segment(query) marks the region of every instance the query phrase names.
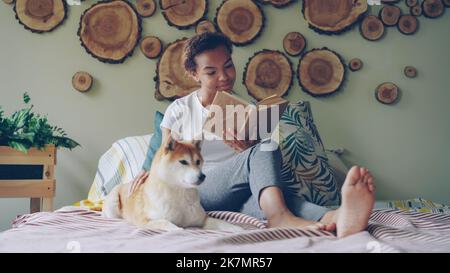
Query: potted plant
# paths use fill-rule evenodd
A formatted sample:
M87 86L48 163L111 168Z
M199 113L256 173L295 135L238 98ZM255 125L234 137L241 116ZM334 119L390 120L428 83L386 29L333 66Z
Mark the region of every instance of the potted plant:
M72 139L68 138L64 130L56 126L51 126L48 122L47 118L32 112L33 104L31 106L21 109L13 113L10 118L4 117L4 113L0 105L0 146L8 146L19 151L26 153L31 148L37 148L42 151L46 145L53 145L56 147L62 147L72 149L81 145ZM30 101L30 96L26 93L24 93L23 98L24 103L28 105Z
M33 105L29 106L30 98L27 93L23 93L23 101L28 106L15 112L9 117L4 116L4 112L0 106L0 197L13 198L25 197L30 198L30 212L47 211L52 211L56 185L55 175L56 155L56 148L61 147L72 149L81 145L72 139L68 138L64 130L56 126L51 126L48 122L47 118L33 112Z

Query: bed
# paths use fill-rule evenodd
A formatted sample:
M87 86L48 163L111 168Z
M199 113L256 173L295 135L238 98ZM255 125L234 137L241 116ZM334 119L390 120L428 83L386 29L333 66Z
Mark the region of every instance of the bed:
M13 222L12 228L0 233L0 252L240 252L381 252L450 252L450 207L421 199L377 202L366 231L338 240L334 233L294 228L266 228L266 223L250 216L235 212L219 211L207 212L210 216L242 226L245 230L238 233L192 228L170 232L154 229L140 229L120 219L106 219L101 216L102 191L106 191L115 184L128 182L140 170L151 135L130 137L118 141L99 159L99 167L87 199L51 212L43 212L18 216ZM330 161L337 173L345 173L341 162L330 153ZM104 180L112 181L109 186Z

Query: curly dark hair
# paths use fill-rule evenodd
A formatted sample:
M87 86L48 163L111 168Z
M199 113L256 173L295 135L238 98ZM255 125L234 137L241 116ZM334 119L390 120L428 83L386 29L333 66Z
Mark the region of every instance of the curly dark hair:
M232 44L229 38L221 33L213 32L205 32L195 36L187 40L184 48L183 55L183 63L185 68L187 72L195 72L196 68L196 64L194 59L197 55L202 53L205 51L211 50L219 47L224 46L231 55L233 50Z

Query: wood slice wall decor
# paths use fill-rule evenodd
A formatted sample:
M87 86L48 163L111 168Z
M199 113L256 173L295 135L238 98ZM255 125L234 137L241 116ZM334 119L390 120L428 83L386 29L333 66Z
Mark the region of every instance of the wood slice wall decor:
M259 0L261 3L266 4L270 4L275 7L278 8L283 8L296 1L297 0Z
M402 15L400 18L397 26L400 32L406 35L410 35L414 34L417 30L419 26L419 22L415 16L409 15Z
M319 33L332 34L338 34L349 29L353 25L360 19L363 18L368 8L367 0L319 0L321 1L313 0L303 0L302 11L304 18L312 29Z
M78 33L81 43L88 53L102 62L111 63L122 63L127 57L131 56L140 38L141 32L141 23L140 18L136 13L133 7L126 1L106 1L96 3L86 10L81 17Z
M421 5L416 5L412 7L411 6L410 11L411 15L416 16L416 17L422 15L423 11Z
M436 18L440 16L444 13L445 8L443 2L440 0L424 0L422 3L422 8L424 16L430 18Z
M184 68L182 55L187 37L172 43L167 46L158 62L157 67L155 80L156 84L155 98L159 100L169 99L172 100L182 97L200 88L200 84L195 81L186 71Z
M378 40L382 38L384 34L384 25L381 20L377 17L373 15L368 15L370 16L365 17L361 23L360 28L360 32L362 36L366 39L370 41L374 41Z
M384 83L383 83L378 86L377 87L375 91L375 96L377 100L381 103L386 104L393 104L398 100L399 94L399 89L394 83L386 82Z
M398 22L399 19L401 15L401 10L399 7L391 5L386 5L380 10L379 15L379 17L385 26L395 26Z
M407 7L412 7L417 5L418 4L418 0L405 0L405 3Z
M350 70L353 71L357 71L361 69L363 65L363 63L359 58L355 58L350 60L348 65Z
M156 4L155 0L136 0L136 6L135 4L136 10L136 11L140 16L145 17L149 17L153 16L156 10Z
M65 0L17 0L13 8L16 15L16 19L27 29L35 33L50 32L63 23L67 16L67 6Z
M81 71L74 74L74 76L72 78L72 84L75 89L81 92L85 92L89 91L91 87L93 82L93 78L92 77L89 73Z
M216 29L214 25L211 21L207 20L203 20L197 23L195 30L196 34L201 34L205 32L216 32Z
M313 49L310 51L304 53L299 61L297 75L302 90L313 96L328 96L338 91L345 79L345 65L339 54L325 47L321 49Z
M208 2L205 0L160 0L160 6L163 15L166 20L170 26L173 26L181 30L183 29L187 29L195 25L205 17L207 13L208 9Z
M243 76L243 83L247 89L249 95L258 100L264 99L268 96L275 94L282 96L286 94L292 85L293 79L293 71L291 62L282 52L273 50L264 49L264 50L255 53L249 60L246 65Z
M417 75L417 69L415 67L411 66L406 66L404 69L404 73L407 77L411 78L415 78Z
M234 45L239 46L243 46L251 43L260 35L264 27L265 18L262 9L256 3L251 0L228 0L223 2L218 8L216 13L215 22L219 30L231 40Z
M305 48L306 46L306 40L302 34L298 32L290 32L284 37L283 42L283 47L287 54L291 56L297 56L301 54Z
M159 38L152 36L147 36L141 41L140 48L142 53L148 58L153 59L159 57L162 51L163 46L161 41Z

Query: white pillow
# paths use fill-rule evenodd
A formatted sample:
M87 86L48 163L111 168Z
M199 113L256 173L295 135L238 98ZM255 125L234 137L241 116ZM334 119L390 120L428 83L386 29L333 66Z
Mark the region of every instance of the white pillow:
M141 171L151 138L153 134L127 137L119 140L113 143L111 148L100 157L96 174L88 195L88 199L91 201L98 201L103 200L106 195L111 191L113 187L119 184L131 182L134 177Z

